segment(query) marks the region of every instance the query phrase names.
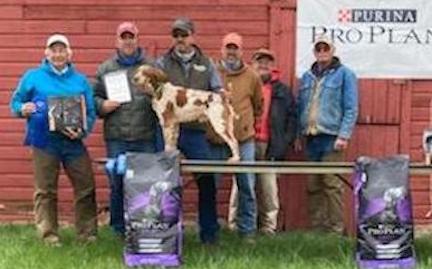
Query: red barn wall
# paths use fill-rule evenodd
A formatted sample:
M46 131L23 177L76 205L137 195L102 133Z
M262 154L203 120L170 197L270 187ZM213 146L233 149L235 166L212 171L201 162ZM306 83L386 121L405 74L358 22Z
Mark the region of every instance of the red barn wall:
M197 32L197 43L214 58L219 58L221 39L224 34L235 30L244 36L245 56L248 60L254 50L263 46L275 50L285 81L294 86L296 0L266 0L179 0L175 1L123 0L102 1L94 0L71 0L63 3L56 0L3 0L0 7L0 220L31 219L33 184L31 158L27 149L22 146L24 120L11 118L8 106L11 93L23 72L28 68L39 64L47 35L53 32L62 32L69 36L74 52L74 63L91 78L95 73L97 65L112 53L115 42L115 28L121 21L132 20L138 23L142 45L151 56L159 55L170 46L170 24L177 16L187 16L195 20ZM432 98L431 81L361 80L360 85L360 116L347 158L351 160L360 154L379 156L397 153L409 153L414 161L421 161L421 132L429 124L429 103ZM304 187L304 177L294 176L282 176L285 180L280 180L280 191L282 203L281 225L285 228L300 228L307 224ZM413 177L412 184L416 222L420 224L429 224L430 220L426 219L425 215L429 208L429 177ZM60 206L64 216L71 216L71 186L63 175L60 184ZM100 121L95 131L87 141L92 157L103 157L104 153ZM96 174L98 201L101 207L106 205L108 194L106 179L101 170L95 169ZM185 208L190 216L196 213L196 190L193 184L189 184L185 190ZM219 205L222 215L226 215L229 184L225 184L219 192ZM347 224L352 226L350 193L347 189L346 200L347 207L346 214Z
M229 1L187 0L165 1L119 0L109 1L87 0L73 0L65 2L46 0L19 0L15 1L2 1L0 8L0 181L0 220L31 219L33 184L31 158L28 150L22 146L25 121L11 118L8 106L11 94L19 78L27 68L38 65L42 58L46 37L53 32L65 33L70 39L74 53L74 61L78 68L90 77L94 76L97 65L113 53L116 25L125 20L137 21L140 31L140 42L150 55L154 57L164 52L170 45L170 25L177 16L188 16L196 22L197 42L208 54L215 58L219 57L222 36L231 31L239 32L244 36L245 50L245 57L249 59L253 51L261 47L267 47L269 39L269 14L267 1L256 0L248 1ZM64 216L71 216L72 194L71 187L66 177L61 176L59 197L60 205ZM86 141L93 158L103 157L105 153L102 136L101 123L98 122L96 129ZM107 182L103 172L95 168L97 185L97 197L100 207L105 207L108 196ZM193 215L196 211L196 189L193 183L185 189L184 204L188 214ZM226 184L219 193L220 207L221 214L226 215L226 203L229 193Z

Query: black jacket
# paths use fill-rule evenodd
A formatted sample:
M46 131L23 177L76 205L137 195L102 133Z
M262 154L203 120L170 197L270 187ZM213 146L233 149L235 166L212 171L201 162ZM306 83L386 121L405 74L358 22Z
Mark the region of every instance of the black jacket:
M98 67L94 87L94 96L97 113L100 117L104 119L104 136L105 140L115 139L128 141L145 140L150 141L154 140L157 121L156 115L152 108L151 99L133 85L131 81L135 71L140 65L152 63L141 55L137 59L136 63L128 65L123 64L118 53L112 58L107 60ZM120 70L127 70L132 98L132 102L123 104L113 112L106 114L102 112L102 104L107 98L103 77L108 73L117 71Z
M293 96L292 89L280 81L277 77L273 76L270 82L272 89L272 95L270 111L270 137L266 154L266 158L270 160L284 160L287 154L288 150L293 144L296 132L296 125L295 100Z

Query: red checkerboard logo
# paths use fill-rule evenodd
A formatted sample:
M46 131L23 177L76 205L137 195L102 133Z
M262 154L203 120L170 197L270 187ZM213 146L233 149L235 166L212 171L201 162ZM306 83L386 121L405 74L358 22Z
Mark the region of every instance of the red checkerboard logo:
M340 9L338 15L338 21L342 23L344 23L351 22L352 14L350 9Z

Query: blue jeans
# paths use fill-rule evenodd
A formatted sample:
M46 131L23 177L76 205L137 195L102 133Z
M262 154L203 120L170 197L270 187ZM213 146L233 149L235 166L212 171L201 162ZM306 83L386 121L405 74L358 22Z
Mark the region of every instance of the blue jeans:
M321 134L314 136L308 136L306 137L306 141L305 152L308 160L313 161L322 161L323 158L327 155L333 152L334 152L334 144L336 140L337 137L333 135Z
M255 234L257 227L257 211L255 187L256 178L254 173L237 173L235 176L238 189L238 209L236 218L237 220L237 229L241 235ZM254 140L248 140L239 144L240 150L240 157L241 161L255 161L255 144ZM230 149L225 145L217 145L213 144L211 148L213 157L214 159L221 160L227 159L230 155ZM220 181L221 175L217 173L216 177L216 181Z
M114 231L119 234L124 234L125 230L124 213L123 188L123 177L115 174L108 174L109 181L111 190L110 197L110 224ZM139 152L152 153L156 152L155 142L140 140L134 141L112 140L106 140L106 146L107 154L108 158L116 158L120 154L127 152Z
M217 219L217 214L216 197L217 191L215 183L214 174L204 173L196 173L194 175L198 188L198 219L200 230L199 234L200 238L203 243L214 243L217 239L217 233L219 229L219 225ZM205 135L205 131L196 129L184 128L180 128L180 132L178 146L179 150L185 155L187 159L194 159L207 160L211 159L210 147Z

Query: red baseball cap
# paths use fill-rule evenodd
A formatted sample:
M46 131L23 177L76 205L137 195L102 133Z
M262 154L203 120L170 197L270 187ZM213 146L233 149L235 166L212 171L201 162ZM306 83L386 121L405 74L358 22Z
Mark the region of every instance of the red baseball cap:
M135 23L131 22L124 22L120 24L117 29L117 36L120 37L121 37L122 34L126 32L133 34L135 36L137 36L139 31Z
M235 32L231 33L230 33L224 36L222 43L223 47L225 47L230 44L236 45L238 48L242 48L243 42L242 36L241 36L237 33L233 33Z

